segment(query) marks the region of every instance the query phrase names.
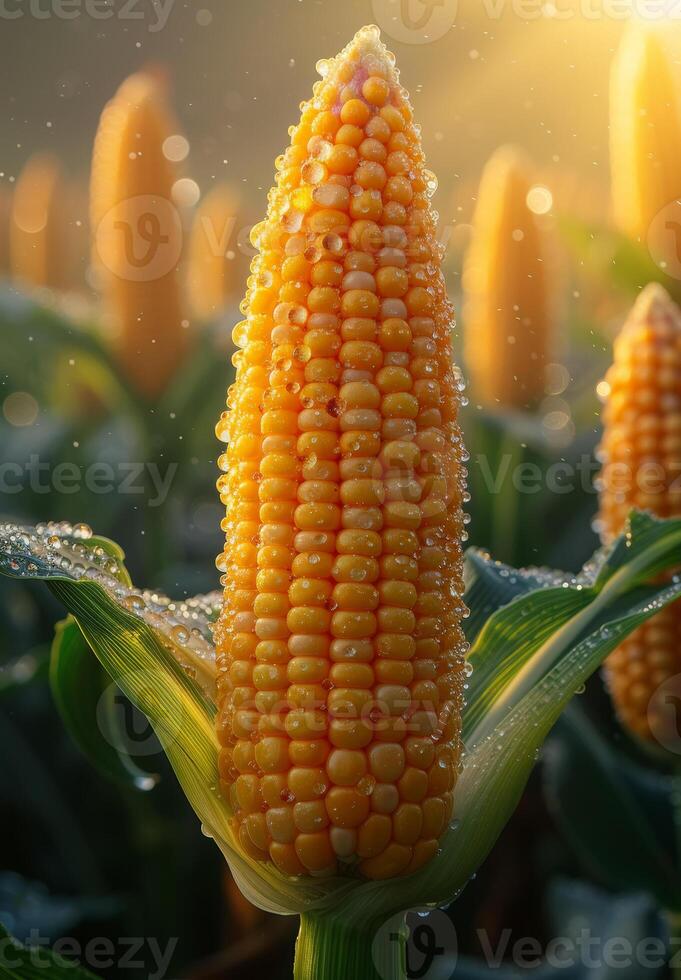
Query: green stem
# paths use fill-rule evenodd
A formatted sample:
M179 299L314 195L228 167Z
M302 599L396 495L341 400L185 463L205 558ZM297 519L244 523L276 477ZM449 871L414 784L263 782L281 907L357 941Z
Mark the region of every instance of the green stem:
M516 564L516 547L518 539L518 522L520 503L520 494L513 482L516 468L522 463L525 450L518 442L517 436L511 432L506 432L501 435L497 451L497 460L502 467L506 455L510 461L506 472L510 475L511 487L505 487L493 498L492 523L492 550L495 557L510 564Z
M301 915L300 928L295 950L294 980L388 980L406 980L406 925L405 916L388 919L366 920L360 923L346 922L342 907L325 913L308 913Z

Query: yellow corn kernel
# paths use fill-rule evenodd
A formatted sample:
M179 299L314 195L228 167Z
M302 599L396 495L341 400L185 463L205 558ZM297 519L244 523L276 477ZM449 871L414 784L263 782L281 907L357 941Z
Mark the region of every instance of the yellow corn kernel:
M645 242L652 221L661 209L677 201L681 192L681 174L678 169L681 158L681 132L675 86L669 61L655 33L637 26L626 30L612 67L610 93L610 150L613 208L615 220L621 229L633 237L639 237Z
M234 261L227 257L228 249L235 247L237 208L236 193L227 185L218 185L207 194L197 209L192 226L189 245L188 291L192 314L199 320L212 321L222 313L232 292Z
M603 412L604 430L600 450L603 466L600 478L600 534L606 544L621 532L630 509L647 510L662 518L681 517L681 328L681 312L659 284L649 284L641 293L615 343L613 363L599 388L606 400ZM666 727L666 699L658 694L665 683L681 671L681 603L675 603L660 612L626 639L606 660L605 674L617 713L622 723L638 736L649 740Z
M368 877L382 878L416 869L432 856L450 815L460 747L459 727L463 667L461 534L464 476L457 419L459 379L451 361L451 308L446 298L429 192L434 179L424 168L420 139L391 58L374 29L364 29L324 72L281 159L266 220L253 231L257 247L237 338L236 379L217 433L229 443L219 487L225 507L224 608L216 629L220 698L218 721L222 786L233 804L237 836L247 850L288 874L324 875L358 869ZM372 220L353 216L353 186L372 192ZM245 500L259 502L257 521L243 510ZM256 576L256 591L244 574L249 567ZM253 360L266 369L254 379Z
M490 407L528 408L544 395L546 364L550 361L553 341L545 241L536 216L528 207L527 197L532 185L531 169L523 154L511 147L502 147L489 159L482 176L473 223L473 237L464 267L464 330L465 358L475 396Z
M91 220L93 240L93 260L120 362L137 389L150 398L157 397L178 368L188 344L178 268L182 243L182 228L178 211L171 198L177 175L167 141L177 133L177 127L168 112L163 83L152 74L138 73L125 80L102 113L94 145L91 176Z
M58 162L50 154L37 154L30 158L19 176L13 198L10 221L9 242L11 274L17 282L34 286L63 290L73 286L76 278L75 267L75 193L64 178Z

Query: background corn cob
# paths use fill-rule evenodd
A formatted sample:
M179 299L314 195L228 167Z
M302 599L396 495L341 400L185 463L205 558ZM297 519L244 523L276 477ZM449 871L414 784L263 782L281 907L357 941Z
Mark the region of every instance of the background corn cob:
M648 510L660 517L681 517L681 312L660 285L651 283L640 295L615 345L613 364L606 377L609 392L603 413L604 433L600 449L603 462L600 487L600 531L603 542L610 542L621 530L632 507ZM652 739L651 724L656 728L657 701L650 701L663 683L681 671L681 604L676 603L656 615L620 645L607 661L606 676L618 715L623 723L640 737Z
M189 297L193 316L200 320L213 320L224 311L234 283L235 261L226 258L226 251L236 245L237 197L229 186L223 184L215 187L204 197L196 212L192 226L189 248L188 269Z
M330 874L343 862L359 862L361 873L377 879L412 871L430 859L451 815L458 760L463 669L461 533L464 452L457 423L459 377L450 359L451 308L446 298L430 198L435 178L425 169L419 134L390 56L374 29L364 29L335 60L318 65L322 75L278 164L266 221L254 229L255 257L242 310L246 318L235 330L237 376L217 435L229 442L218 485L226 510L226 546L218 561L225 581L224 609L217 629L220 775L232 803L241 845L256 858L269 858L286 874Z
M115 344L120 361L137 388L149 397L155 397L162 391L183 357L187 342L178 265L183 232L177 211L171 201L176 169L163 153L164 140L178 131L168 112L163 82L153 74L140 73L127 78L102 113L94 147L91 180L91 219L93 235L93 259L106 308L115 333Z
M610 158L614 217L620 228L631 236L646 239L651 222L661 209L678 199L681 194L681 132L675 88L667 57L656 35L651 31L645 31L638 25L626 30L612 68L610 98Z
M0 276L4 277L8 275L10 270L10 240L11 218L13 200L12 193L5 187L0 187Z
M74 220L69 207L72 196L71 189L65 181L57 160L49 154L36 154L28 160L19 177L13 198L10 223L10 264L12 276L19 283L62 290L74 285L73 236L70 222Z
M473 223L473 234L465 265L463 283L465 292L464 327L465 358L474 396L490 407L528 408L545 394L545 365L550 359L552 340L548 276L544 243L536 215L527 207L527 196L533 182L529 163L521 152L511 147L502 147L492 156L483 171Z

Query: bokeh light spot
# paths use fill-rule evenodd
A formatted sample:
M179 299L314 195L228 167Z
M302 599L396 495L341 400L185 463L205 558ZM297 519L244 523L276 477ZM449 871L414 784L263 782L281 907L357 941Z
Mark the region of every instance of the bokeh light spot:
M17 391L7 396L3 403L3 414L7 422L13 426L22 427L33 425L38 416L39 408L38 402L30 393L22 391Z
M171 162L180 162L186 159L189 153L190 145L187 139L183 136L179 134L175 134L168 137L164 140L162 148L164 156Z
M527 193L526 201L528 209L536 214L545 214L549 212L553 205L553 196L550 190L546 186L540 185L534 185Z
M173 201L180 207L192 207L197 204L200 198L200 189L198 184L193 180L189 178L181 178L174 183L171 192Z

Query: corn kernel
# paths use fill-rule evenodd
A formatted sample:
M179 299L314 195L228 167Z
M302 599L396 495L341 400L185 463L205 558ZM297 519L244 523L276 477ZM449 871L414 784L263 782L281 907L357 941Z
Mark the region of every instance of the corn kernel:
M463 665L461 549L463 470L456 451L458 397L450 357L451 310L446 300L420 143L392 63L372 29L366 29L342 53L303 110L304 130L282 159L267 218L255 235L258 247L237 339L242 349L224 423L229 436L220 491L225 507L225 606L216 630L221 705L218 719L221 782L232 803L239 840L250 855L271 860L284 874L332 874L357 864L362 874L381 879L417 868L431 858L449 817L459 749L460 684L453 683Z
M659 284L650 284L642 291L615 344L614 361L604 380L608 392L603 414L604 430L600 449L603 466L601 474L599 523L603 542L609 542L620 533L631 508L647 509L661 518L681 517L681 496L674 492L681 466L681 446L678 441L666 442L668 433L681 431L681 312ZM666 730L667 696L663 685L681 671L681 602L669 605L629 636L607 659L604 672L619 719L635 735L648 741ZM675 375L675 392L669 402L660 375L668 364ZM637 376L638 365L649 365L651 370ZM642 444L640 435L647 431L652 438Z

